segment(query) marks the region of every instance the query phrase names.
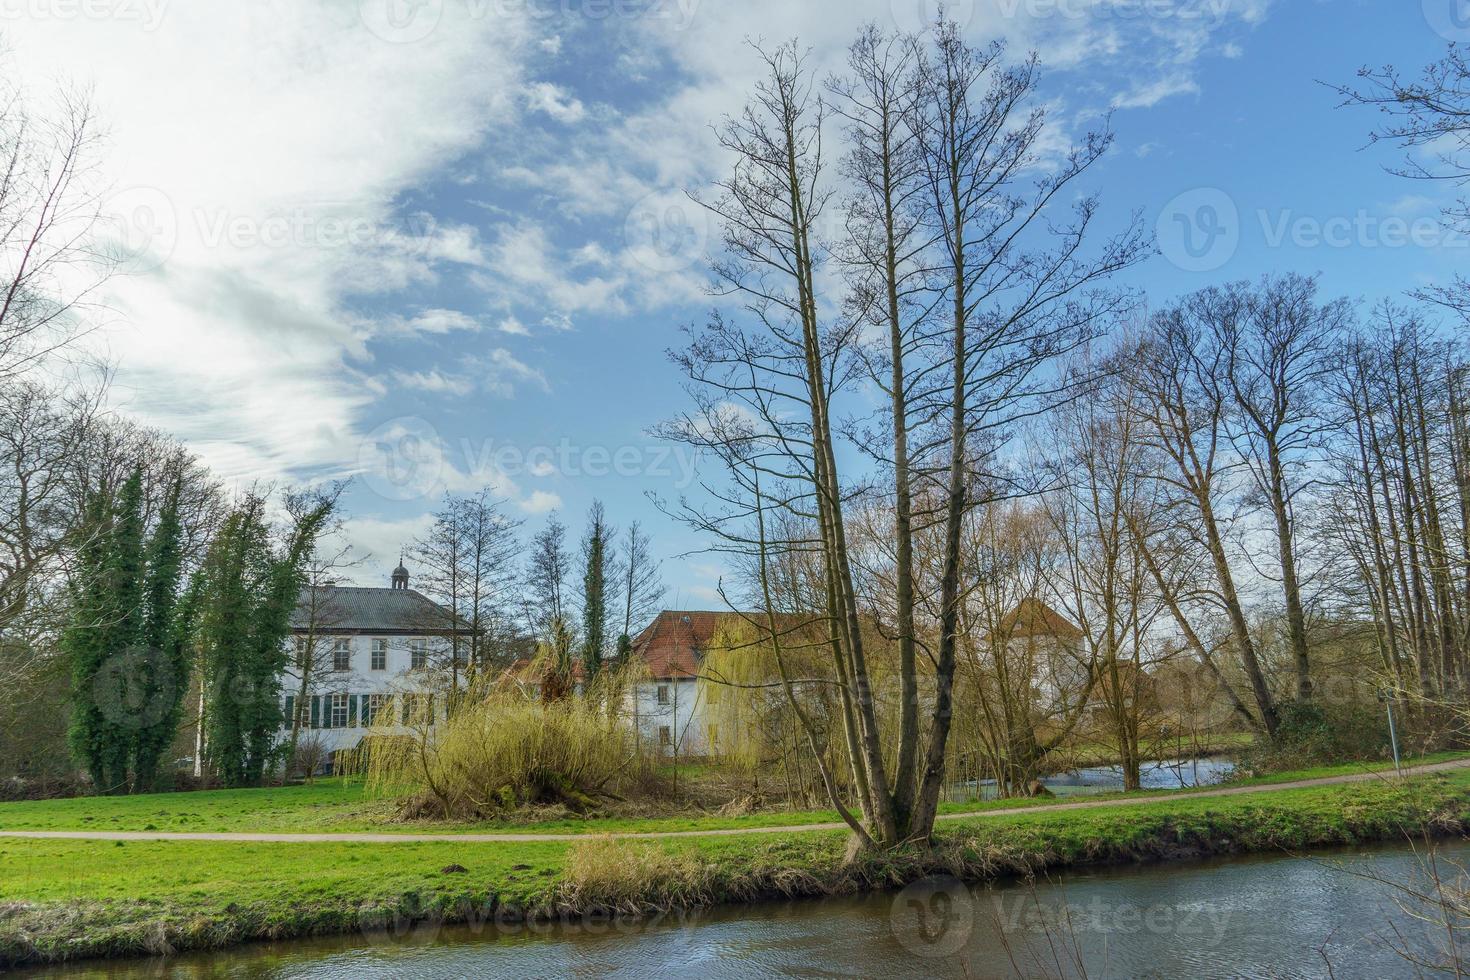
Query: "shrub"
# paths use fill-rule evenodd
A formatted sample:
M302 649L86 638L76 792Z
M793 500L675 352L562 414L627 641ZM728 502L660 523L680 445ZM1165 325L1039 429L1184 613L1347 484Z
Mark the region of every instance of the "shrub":
M491 818L521 807L560 805L582 814L600 808L605 801L658 789L652 760L641 754L631 729L603 710L601 699L577 696L550 702L533 701L520 691L489 688L461 695L448 718L437 718L433 724L401 725L390 711L349 765L362 767L371 791L408 798L410 812L417 816L469 819Z
M1378 760L1388 757L1390 748L1386 724L1381 705L1376 702L1318 702L1282 704L1280 725L1274 740L1260 740L1241 753L1236 771L1240 776L1261 775L1347 761Z

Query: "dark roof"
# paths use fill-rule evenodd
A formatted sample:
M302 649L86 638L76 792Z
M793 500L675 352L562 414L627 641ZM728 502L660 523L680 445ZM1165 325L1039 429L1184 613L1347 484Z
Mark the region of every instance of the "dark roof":
M302 591L291 619L292 629L299 632L310 628L313 618L313 601L315 597L315 625L318 632L357 632L442 634L470 631L470 624L460 617L452 617L447 609L413 589L333 586L308 587Z

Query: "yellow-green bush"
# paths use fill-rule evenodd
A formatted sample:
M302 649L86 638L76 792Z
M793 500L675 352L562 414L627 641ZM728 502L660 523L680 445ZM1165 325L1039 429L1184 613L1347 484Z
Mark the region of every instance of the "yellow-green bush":
M513 686L460 694L447 718L437 717L433 724L401 725L391 711L365 743L354 763L364 771L371 791L406 798L414 815L468 819L492 817L524 806L561 805L583 814L610 799L651 792L658 785L651 760L641 753L631 728L605 707L607 701L597 696L573 696L549 702L535 699Z

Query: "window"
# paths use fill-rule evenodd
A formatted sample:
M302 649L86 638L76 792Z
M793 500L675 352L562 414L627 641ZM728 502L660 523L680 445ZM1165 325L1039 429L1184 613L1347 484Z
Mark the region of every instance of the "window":
M331 695L330 717L331 721L330 728L345 728L348 724L348 695L344 693L336 693Z
M335 640L333 647L333 671L347 671L351 669L351 662L350 641L344 638Z
M362 704L362 718L361 722L363 727L369 727L373 725L374 721L382 710L385 702L385 694L372 694L364 697Z
M296 636L294 643L295 654L298 663L303 662L307 649L307 637Z
M371 643L371 652L370 669L375 670L386 670L386 666L388 642L386 639L373 639Z
M411 657L410 669L422 669L427 667L427 640L421 639L410 639L409 645Z
M658 728L659 745L664 746L668 746L672 744L671 726L663 725Z
M661 705L668 705L670 702L669 685L658 685L656 693L657 697L657 703Z

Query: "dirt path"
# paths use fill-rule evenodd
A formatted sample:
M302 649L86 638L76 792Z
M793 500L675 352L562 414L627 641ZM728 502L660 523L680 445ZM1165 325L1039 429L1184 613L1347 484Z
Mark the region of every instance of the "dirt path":
M731 836L753 834L782 834L847 829L843 822L814 823L814 824L655 832L613 832L606 834L491 833L435 834L386 833L278 833L0 830L0 838L147 841L200 841L290 843L356 843L445 842L483 843L570 842L600 835L617 839L652 839ZM1179 800L1235 796L1394 778L1391 771L1375 771L1254 786L1235 786L1187 793L1171 792L1159 795L1015 807L967 813L941 814L938 820L980 819L1061 811L1152 804ZM1404 768L1403 775L1412 776L1470 768L1470 758Z

